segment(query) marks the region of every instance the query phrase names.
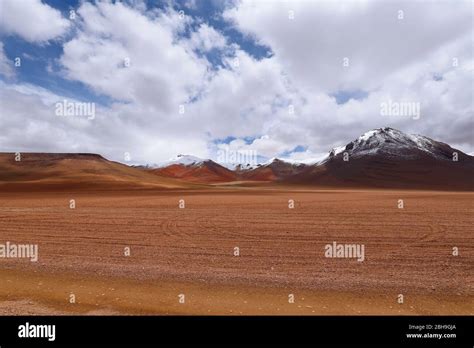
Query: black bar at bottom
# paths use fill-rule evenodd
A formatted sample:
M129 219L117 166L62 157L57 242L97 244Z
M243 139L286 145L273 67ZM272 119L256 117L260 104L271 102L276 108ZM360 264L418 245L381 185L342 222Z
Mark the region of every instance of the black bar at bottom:
M187 345L234 344L283 344L291 346L305 344L344 345L342 346L376 344L420 346L460 346L473 347L473 317L465 316L438 316L434 317L416 316L357 316L265 317L248 317L148 316L144 317L132 316L114 316L110 317L96 316L84 316L34 317L18 316L16 317L0 317L0 348L7 348L17 346L48 346L77 344L120 345L136 346L140 344L183 344ZM53 342L51 332L49 336L44 325L55 325L55 336ZM21 328L24 336L29 329L28 335L36 335L42 332L44 337L18 337Z

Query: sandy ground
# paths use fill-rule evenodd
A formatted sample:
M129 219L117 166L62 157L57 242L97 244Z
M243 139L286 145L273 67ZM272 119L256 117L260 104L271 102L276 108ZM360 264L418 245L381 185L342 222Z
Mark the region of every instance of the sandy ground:
M36 264L26 260L0 258L0 315L39 314L231 314L474 314L474 274L473 193L463 193L410 191L276 190L256 188L217 188L205 191L76 193L0 193L0 242L39 244L39 260ZM325 258L324 246L333 242L365 244L365 260ZM69 199L76 200L76 209L69 209ZM404 200L404 209L397 209L398 199ZM185 200L185 209L178 208L180 198ZM399 293L404 295L404 304L397 303ZM452 256L453 247L459 248L459 256ZM294 209L287 208L290 199L295 201ZM126 257L123 250L128 246L132 254ZM70 293L75 295L76 303L70 304ZM179 302L179 294L185 294L184 304ZM294 304L288 301L289 294L294 294ZM235 247L239 248L240 256L234 256Z

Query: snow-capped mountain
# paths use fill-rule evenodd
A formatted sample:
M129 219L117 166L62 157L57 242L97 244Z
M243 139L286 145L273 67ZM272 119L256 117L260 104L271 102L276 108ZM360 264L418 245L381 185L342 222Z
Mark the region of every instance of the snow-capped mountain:
M238 164L232 164L227 167L228 168L237 171L246 171L255 169L262 166L264 164L258 163L249 163L243 164L245 163L240 163Z
M203 159L195 156L179 154L175 157L170 159L167 161L161 162L152 166L154 168L161 168L166 167L172 165L185 165L183 166L199 165L207 161L209 161L209 159Z
M451 160L453 155L454 150L449 145L439 142L433 140L424 136L411 134L406 134L398 130L387 127L372 130L367 132L355 140L344 146L335 148L330 152L329 157L330 158L343 154L345 152L351 157L355 158L368 155L382 154L386 156L396 157L415 158L422 154L429 155L435 158L446 160Z
M209 159L204 159L190 155L179 155L167 161L155 165L151 172L157 175L181 179L183 180L201 183L208 183L227 182L236 180L236 176L234 172Z
M231 170L240 171L244 171L251 170L271 165L274 162L284 162L291 165L313 165L319 162L323 159L327 157L327 155L323 156L319 156L318 158L313 158L295 159L279 157L273 157L261 163L219 163L219 164Z
M276 158L272 158L264 163L256 166L255 168L248 170L244 170L239 173L242 178L246 180L267 181L273 181L280 180L287 177L291 176L301 171L306 165L302 163L298 162L292 162Z
M433 140L424 136L407 134L389 127L370 130L346 145L335 148L325 157L312 163L303 163L274 159L254 169L243 173L244 178L250 180L277 181L290 183L329 186L422 188L465 189L474 190L474 159L461 151L453 148L447 144Z
M151 171L158 175L171 177L189 181L205 183L219 183L235 181L261 181L330 186L395 187L465 189L473 190L474 158L446 144L424 136L407 134L395 129L386 127L369 131L344 146L334 148L324 158L300 160L273 158L264 163L232 165L219 164L209 159L204 159L189 155L179 155L175 158L157 165Z
M297 165L302 165L300 164L307 165L314 165L321 162L329 156L327 155L323 155L325 156L320 156L316 158L312 157L312 158L299 159L281 158L275 158L281 161L286 162L290 164Z
M292 165L297 165L295 166L304 165L312 165L316 164L320 162L327 157L327 155L319 158L294 159L286 158L282 158L274 157L270 159L264 163L259 165L259 166L270 165L275 162L283 162Z
M326 159L312 166L308 166L295 175L282 179L292 183L339 187L343 186L358 187L371 187L455 189L474 190L474 159L461 151L453 148L447 144L419 135L409 135L392 128L379 128L367 132L353 141L344 146L334 148Z

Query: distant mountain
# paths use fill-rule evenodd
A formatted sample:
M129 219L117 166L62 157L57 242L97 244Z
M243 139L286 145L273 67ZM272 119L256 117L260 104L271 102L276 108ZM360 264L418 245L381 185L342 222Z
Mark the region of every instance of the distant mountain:
M86 190L90 189L99 190L157 188L185 188L191 185L169 178L160 178L137 168L130 167L126 165L108 160L97 154L77 153L21 153L19 158L13 153L0 153L0 190L68 190L75 189Z
M187 155L180 155L176 158L156 166L157 168L152 170L155 174L200 183L219 183L235 181L255 181L342 187L378 187L436 189L450 189L473 190L474 158L444 143L419 135L410 135L389 127L371 130L345 145L332 149L327 156L319 160L307 160L297 161L274 158L265 163L254 165L237 165L233 171L211 160Z
M161 176L175 178L187 181L199 183L213 183L228 182L237 180L237 176L235 172L209 159L203 159L189 155L178 155L177 157L166 162L161 163L155 166L156 167L148 171L152 173Z
M474 190L474 158L444 143L419 135L409 135L392 128L380 128L368 132L344 146L333 149L326 159L315 165L308 166L295 175L282 180L294 183L329 186L412 188L429 189L451 189Z
M285 161L277 158L274 158L264 164L259 165L249 170L242 170L238 171L239 177L245 180L270 181L280 181L287 178L291 177L301 172L307 165L300 163L294 163Z
M460 151L452 148L448 145L420 135L409 135L392 128L387 127L373 130L367 132L355 140L344 146L333 149L329 155L329 159L340 155L346 151L351 158L355 158L373 155L382 155L388 158L420 159L429 156L435 159L452 161L453 153L456 152L464 159L467 155Z
M255 182L253 181L328 187L364 187L459 190L474 191L474 158L444 143L419 135L410 135L392 128L380 128L369 131L345 145L333 149L323 159L297 161L274 158L265 163L259 164L239 165L232 170L211 160L188 155L179 155L171 160L150 166L129 166L108 160L97 154L39 153L21 153L21 161L15 161L15 153L0 153L0 190L28 190L45 189L50 190L93 189L154 188L179 188L202 187L201 184Z
M199 165L206 161L210 161L207 159L203 159L195 156L179 154L175 157L167 161L162 162L151 166L151 167L158 168L162 168L167 167L171 165L179 165L188 166Z
M187 181L203 183L217 183L246 180L249 181L276 181L298 173L297 169L305 166L300 163L288 162L280 159L274 158L263 164L240 164L233 166L226 166L215 162L209 159L204 159L190 155L178 155L177 157L161 163L153 165L150 171L158 175L182 179Z

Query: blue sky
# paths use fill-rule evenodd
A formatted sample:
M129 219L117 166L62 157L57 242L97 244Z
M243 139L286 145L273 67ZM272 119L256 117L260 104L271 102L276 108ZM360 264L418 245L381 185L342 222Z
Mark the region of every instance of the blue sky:
M22 69L17 69L17 80L46 88L56 93L83 101L91 101L105 105L110 104L111 99L106 96L95 93L83 84L65 79L61 74L50 73L49 69L56 73L61 68L57 62L63 52L62 48L63 42L54 40L39 44L26 41L20 36L3 35L2 39L6 56L12 60L20 56L23 62ZM196 1L196 8L185 7L186 1L178 1L172 4L176 11L184 10L188 14L194 16L211 25L255 58L260 59L271 54L270 48L260 45L250 38L243 35L219 16L224 9L224 2L214 1ZM68 17L71 10L76 10L81 1L74 0L46 0L42 2L60 11L64 17ZM213 51L202 53L212 64L216 68L222 65L219 52ZM147 9L164 9L168 5L168 1L146 1ZM198 24L192 24L187 32L182 33L181 37L189 37L190 33Z
M98 152L111 159L122 161L126 152L138 163L158 162L182 153L214 158L219 150L239 151L254 150L262 161L272 157L283 157L295 160L318 158L337 146L344 145L370 129L390 126L408 133L418 133L446 142L466 152L472 152L472 70L473 59L470 39L473 33L471 13L468 2L449 5L438 3L336 1L332 2L224 1L210 0L154 1L136 0L127 2L38 0L2 0L4 16L0 25L0 72L2 109L0 151ZM55 104L64 101L94 103L96 117L59 118L55 113ZM380 105L389 101L420 103L421 117L381 115ZM21 67L13 66L16 56L22 59ZM72 9L78 16L72 20L68 17Z

